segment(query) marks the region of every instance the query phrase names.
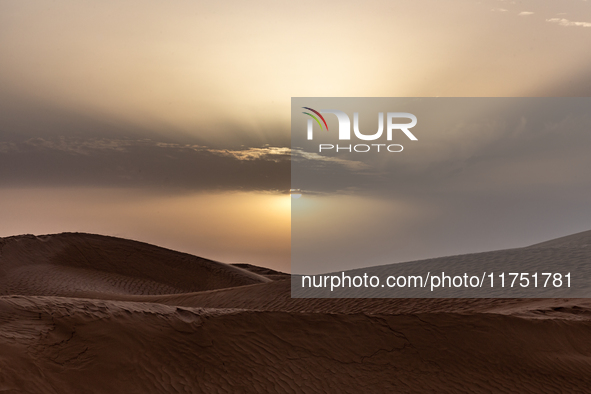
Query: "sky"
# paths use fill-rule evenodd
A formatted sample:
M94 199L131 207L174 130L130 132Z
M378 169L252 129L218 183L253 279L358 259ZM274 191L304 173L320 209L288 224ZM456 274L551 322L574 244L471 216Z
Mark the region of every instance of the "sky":
M0 3L0 236L81 231L130 238L226 262L245 262L290 271L290 133L290 97L501 97L588 96L591 89L591 4L584 0L484 1L455 0L353 1L218 1L71 1L5 0ZM495 245L480 242L485 234L466 240L456 240L445 250L459 252L473 249L474 245L494 247L519 243L499 235ZM563 218L558 230L569 232L587 230L574 218ZM414 224L441 220L418 211ZM424 245L403 255L407 258L426 255ZM435 245L426 254L438 253Z
M588 151L591 144L591 97L515 97L511 98L477 97L473 98L296 98L292 105L292 154L291 181L303 196L292 200L292 272L317 274L429 258L526 246L587 229L591 222L588 197L591 193L591 156ZM381 137L371 140L358 139L354 131L356 112L360 131L368 137L376 133L379 114L398 112L413 114L418 121L410 130L413 140L395 128L388 141L385 118ZM339 139L341 128L336 116L322 109L336 108L349 116L351 135L349 140ZM320 110L327 124L322 128L312 121L312 140L307 135L307 123L311 118L302 113L302 106ZM408 118L394 121L408 124Z

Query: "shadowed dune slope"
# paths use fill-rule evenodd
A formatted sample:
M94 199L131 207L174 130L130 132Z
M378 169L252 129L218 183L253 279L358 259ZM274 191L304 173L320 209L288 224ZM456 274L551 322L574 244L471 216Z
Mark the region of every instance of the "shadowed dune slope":
M186 308L146 303L20 296L0 298L0 389L8 393L297 393L504 393L585 393L591 385L591 325L589 319L572 319L567 316L527 318L504 314L482 313L461 314L437 313L385 315L268 312L241 310Z
M66 296L88 291L109 294L169 294L200 291L268 282L268 278L233 266L170 250L139 242L112 237L77 233L66 233L55 235L37 236L28 235L4 238L0 238L0 294L45 295L57 295Z
M63 234L54 236L23 236L0 239L0 308L0 393L361 393L590 393L591 383L591 299L291 299L289 274L245 264L235 267L133 241L85 234ZM542 248L582 248L590 237L579 234L546 243Z

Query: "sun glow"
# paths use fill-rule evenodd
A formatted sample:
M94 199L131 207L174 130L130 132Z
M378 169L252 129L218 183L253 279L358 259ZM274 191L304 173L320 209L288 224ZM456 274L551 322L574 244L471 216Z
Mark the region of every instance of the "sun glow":
M175 195L151 193L146 190L79 188L10 189L0 189L0 200L5 205L0 213L0 237L24 233L47 234L74 231L116 236L138 240L224 262L239 261L266 266L289 272L291 217L291 198L287 194L256 192L220 192L179 194Z

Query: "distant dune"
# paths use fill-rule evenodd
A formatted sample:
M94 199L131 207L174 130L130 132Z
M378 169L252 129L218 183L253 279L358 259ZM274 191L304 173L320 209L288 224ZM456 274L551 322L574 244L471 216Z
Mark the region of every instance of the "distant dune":
M351 298L355 297L374 298L410 297L415 298L534 298L591 298L591 231L588 231L525 247L432 258L407 262L359 268L347 270L347 276L387 278L391 275L398 277L420 276L424 285L412 286L382 286L362 286L358 288L343 286L332 289L330 285L330 276L340 277L342 272L326 272L329 286L313 286L309 275L305 287L302 276L294 276L292 294L298 297L323 298ZM444 273L449 278L446 286L431 288L429 278L437 277L436 283L438 287ZM463 275L470 277L470 284L460 281L455 285L451 285L451 278L458 276L460 280ZM558 286L552 285L555 275L559 275ZM501 286L500 273L504 274L505 285ZM525 273L526 279L522 279L520 273ZM317 275L319 285L321 275ZM490 286L493 279L496 285ZM518 276L519 280L513 280Z
M16 294L23 295L57 295L62 296L79 295L84 296L84 292L96 292L107 294L173 294L208 290L269 282L268 278L249 271L225 264L135 241L97 235L74 233L35 237L31 235L11 237L0 239L0 295Z
M96 235L70 233L35 237L31 235L0 238L0 393L424 393L591 393L591 299L291 299L289 275L268 269L244 264L232 266L134 241ZM591 243L591 231L532 246L537 247L579 248Z

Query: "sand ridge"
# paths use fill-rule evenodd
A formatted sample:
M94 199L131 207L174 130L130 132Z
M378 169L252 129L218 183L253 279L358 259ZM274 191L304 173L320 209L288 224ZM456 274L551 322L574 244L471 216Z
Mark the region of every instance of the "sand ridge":
M268 282L268 278L237 267L135 241L97 235L77 233L66 233L39 237L30 235L4 238L0 240L0 294L45 295L61 295L66 296L74 293L87 291L108 294L169 294L190 292Z
M128 240L84 234L0 238L0 393L349 393L369 392L425 393L587 393L591 382L591 299L291 299L289 275L255 266L236 267ZM590 237L578 235L547 247L581 247Z

